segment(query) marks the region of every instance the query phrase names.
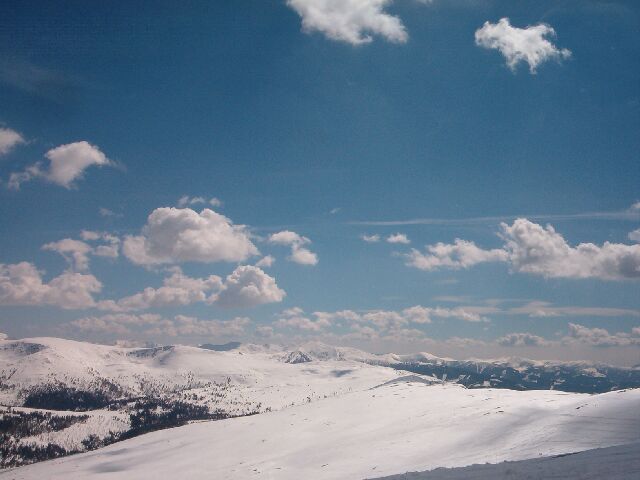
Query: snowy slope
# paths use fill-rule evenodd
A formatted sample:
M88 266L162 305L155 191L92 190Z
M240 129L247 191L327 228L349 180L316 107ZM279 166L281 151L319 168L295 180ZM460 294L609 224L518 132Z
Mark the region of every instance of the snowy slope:
M50 443L58 445L69 451L82 450L82 442L90 435L95 435L101 438L107 436L110 432L117 433L129 430L129 416L122 411L94 410L87 412L74 412L64 411L64 415L80 417L88 417L86 421L81 421L59 431L47 431L37 435L28 436L21 438L22 444L34 444L44 446ZM10 410L14 413L19 412L48 412L54 415L62 413L58 411L48 411L40 409L14 407ZM9 409L0 405L0 415L6 415Z
M489 462L494 463L567 453L640 441L640 389L595 395L573 394L551 391L470 390L454 384L430 384L419 377L411 376L404 380L385 381L375 388L360 390L275 412L214 422L198 423L145 435L92 452L19 468L7 474L7 478L24 479L49 478L53 479L92 478L99 472L101 478L205 478L228 479L264 478L273 479L356 479Z
M480 480L521 479L565 479L570 478L574 480L637 480L640 476L640 443L631 444L587 451L573 454L512 462L506 462L499 464L479 465L450 469L438 469L427 472L416 472L384 477L376 480Z

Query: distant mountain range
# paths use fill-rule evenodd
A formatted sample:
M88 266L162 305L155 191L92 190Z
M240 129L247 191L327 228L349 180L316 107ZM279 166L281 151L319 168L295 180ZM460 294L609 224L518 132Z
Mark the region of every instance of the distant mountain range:
M385 361L376 362L376 364L439 378L444 381L456 382L470 388L503 388L519 390L556 390L580 393L602 393L614 390L640 387L640 368L628 368L578 362L533 362L525 360L513 361L496 361L492 362L473 360L439 360L416 360L389 362Z
M301 346L287 354L285 361L292 363L329 359L344 360L348 359L434 377L442 381L458 383L468 388L504 388L518 390L558 390L567 392L586 393L592 394L624 389L640 387L640 367L618 367L600 363L582 362L537 361L517 358L490 360L458 360L442 358L426 353L406 355L388 354L375 355L351 348L333 347L314 342Z

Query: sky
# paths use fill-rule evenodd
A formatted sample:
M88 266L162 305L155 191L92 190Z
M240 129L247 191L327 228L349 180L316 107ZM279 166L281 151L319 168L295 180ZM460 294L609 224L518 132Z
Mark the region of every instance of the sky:
M4 6L0 27L0 330L10 338L54 336L109 343L222 343L229 341L293 344L311 340L381 352L429 352L450 357L514 357L602 361L624 365L640 365L640 6L635 1L365 0L247 0L208 2L17 2Z

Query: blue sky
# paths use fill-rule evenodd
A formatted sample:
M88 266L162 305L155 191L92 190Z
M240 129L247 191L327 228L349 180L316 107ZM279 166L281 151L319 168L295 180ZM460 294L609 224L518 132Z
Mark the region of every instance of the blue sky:
M564 2L349 0L337 5L327 0L263 0L238 2L123 2L116 7L82 2L19 2L4 9L0 38L0 330L13 337L55 335L99 341L211 342L232 340L287 342L315 339L380 351L427 351L450 356L516 355L539 358L585 358L628 364L640 363L640 74L640 9L635 2L568 1Z

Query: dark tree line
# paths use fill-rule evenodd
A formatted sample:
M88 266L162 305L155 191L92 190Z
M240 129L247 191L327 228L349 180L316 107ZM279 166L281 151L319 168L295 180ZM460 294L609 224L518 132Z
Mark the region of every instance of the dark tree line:
M0 418L0 433L20 438L36 435L47 432L63 430L76 423L86 421L89 417L86 415L53 415L49 412L5 412Z
M31 408L54 410L79 411L85 411L103 408L107 407L110 402L110 398L99 390L93 391L78 390L74 388L61 385L43 385L25 392L23 406Z

